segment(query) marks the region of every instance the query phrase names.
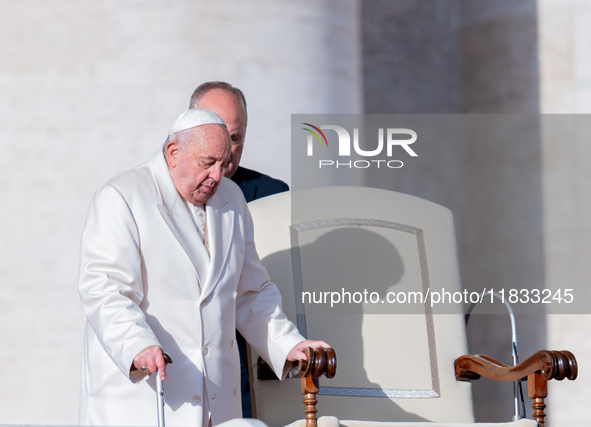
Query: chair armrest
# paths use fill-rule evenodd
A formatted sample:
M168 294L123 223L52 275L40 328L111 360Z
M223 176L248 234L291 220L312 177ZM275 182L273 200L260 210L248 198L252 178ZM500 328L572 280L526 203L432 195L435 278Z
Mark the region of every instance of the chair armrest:
M522 362L515 366L509 366L484 355L464 355L456 359L454 363L455 367L456 379L460 381L478 380L481 376L497 381L511 382L528 380L528 396L534 400L532 406L534 410L534 419L543 427L545 415L543 410L546 406L543 400L547 395L547 381L554 379L559 380L567 379L575 380L578 373L578 368L575 356L570 351L554 351L542 350L535 353Z
M316 348L308 347L302 350L306 354L307 360L300 360L294 370L295 374L300 376L301 384L301 391L304 396L303 402L305 406L305 427L317 427L316 406L316 395L319 391L319 377L324 375L328 378L333 378L336 373L336 364L337 366L336 354L333 348ZM257 361L257 380L278 380L277 376L263 359L259 357Z
M308 360L300 360L297 370L301 380L301 391L304 396L303 402L305 406L304 410L305 414L306 427L317 427L316 406L317 401L316 396L319 390L319 377L324 374L328 378L333 378L336 373L336 354L333 348L320 348L314 349L310 347L303 350Z

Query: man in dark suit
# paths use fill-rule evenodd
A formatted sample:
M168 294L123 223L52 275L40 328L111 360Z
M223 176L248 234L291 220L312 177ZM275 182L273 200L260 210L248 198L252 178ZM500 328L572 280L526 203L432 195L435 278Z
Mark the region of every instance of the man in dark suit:
M239 185L244 195L247 202L271 195L289 190L289 186L284 182L253 170L245 168L239 166L235 174L230 178Z
M288 185L282 181L256 171L239 166L244 144L247 122L247 110L245 98L241 90L225 82L205 82L197 87L191 97L189 108L200 108L213 111L223 119L230 134L232 144L230 165L224 175L234 181L241 189L247 202L274 194L289 190ZM246 340L237 332L237 340L240 352L241 364L242 410L244 419L252 417L252 410L247 366L248 366L246 346Z

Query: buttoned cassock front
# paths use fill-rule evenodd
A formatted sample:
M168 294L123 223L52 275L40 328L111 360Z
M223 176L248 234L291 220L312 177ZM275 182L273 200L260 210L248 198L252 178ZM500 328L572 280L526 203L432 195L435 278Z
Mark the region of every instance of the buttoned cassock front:
M270 364L278 376L282 377L287 354L292 347L304 339L282 312L280 294L260 262L254 245L252 221L240 189L226 177L222 180L216 193L206 204L210 257L205 249L187 207L174 186L161 151L144 164L115 177L98 190L91 205L82 239L79 289L87 323L84 335L81 384L80 423L88 425L154 425L157 419L154 375L147 378L139 371L130 372L134 357L147 346L160 345L172 356L174 363L167 368L165 416L168 424L174 426L201 426L205 383L213 425L240 416L240 369L235 337L235 327Z

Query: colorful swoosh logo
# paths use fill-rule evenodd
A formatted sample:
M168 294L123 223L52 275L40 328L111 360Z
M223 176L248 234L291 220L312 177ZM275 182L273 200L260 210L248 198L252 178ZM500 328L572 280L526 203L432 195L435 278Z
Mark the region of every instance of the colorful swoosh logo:
M317 127L311 124L307 123L301 123L304 125L309 126L318 132L318 133L317 133L312 130L305 128L301 128L311 133L317 138L321 145L323 145L323 143L318 134L319 133L322 137L328 148L328 143L327 139L322 131Z

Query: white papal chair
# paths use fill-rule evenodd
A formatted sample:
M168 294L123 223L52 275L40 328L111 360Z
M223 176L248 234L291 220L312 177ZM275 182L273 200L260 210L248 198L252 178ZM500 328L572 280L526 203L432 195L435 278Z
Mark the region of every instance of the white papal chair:
M462 380L476 379L480 375L503 381L530 379L530 387L537 400L537 421L543 423L543 402L546 381L552 378L576 377L576 361L569 352L542 352L517 367L508 367L484 356L467 356L464 305L452 302L443 304L441 298L461 291L452 213L447 208L419 198L390 191L358 187L323 187L283 193L249 203L254 222L256 246L263 263L282 294L284 311L307 338L326 340L335 350L339 362L335 378L321 380L317 399L319 413L332 416L320 418L319 425L359 427L364 426L401 426L468 425L474 422L470 383ZM285 426L303 417L302 393L305 381L294 378L280 382L268 379L257 354L250 354L251 384L254 415L270 426ZM536 426L536 420L522 420L511 423L493 425ZM314 409L308 401L307 423L314 425ZM493 424L477 424L482 427Z

